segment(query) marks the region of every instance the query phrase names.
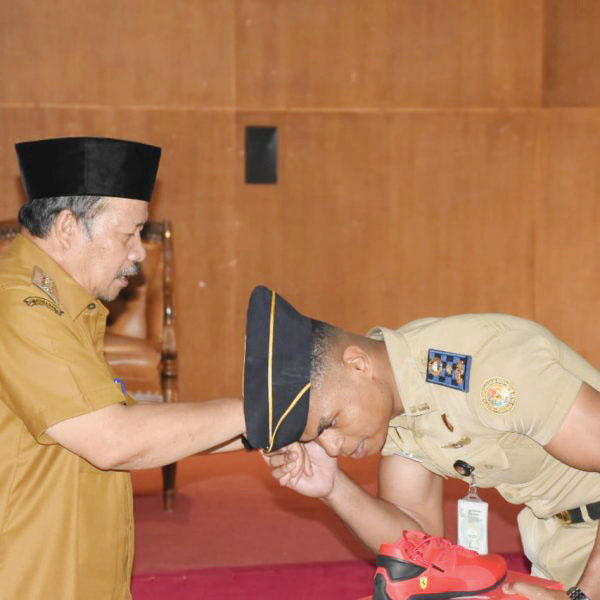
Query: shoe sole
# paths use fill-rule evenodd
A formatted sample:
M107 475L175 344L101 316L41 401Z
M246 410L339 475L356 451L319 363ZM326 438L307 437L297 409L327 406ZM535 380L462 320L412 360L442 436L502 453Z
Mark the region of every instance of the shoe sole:
M414 594L402 600L449 600L455 598L467 597L491 591L502 585L506 578L506 573L500 580L493 585L484 589L467 591L463 592L458 591L448 592L443 592L431 594ZM375 578L374 593L371 600L393 600L387 593L385 577L381 574L377 574Z

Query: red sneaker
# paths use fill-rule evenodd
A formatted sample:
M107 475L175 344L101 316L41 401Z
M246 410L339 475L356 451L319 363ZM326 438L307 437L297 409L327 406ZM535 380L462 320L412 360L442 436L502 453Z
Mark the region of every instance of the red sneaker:
M373 600L440 600L472 595L489 591L501 585L506 576L507 568L505 560L497 554L480 555L476 552L451 543L444 538L429 535L419 531L405 531L402 538L393 544L382 544L377 557Z

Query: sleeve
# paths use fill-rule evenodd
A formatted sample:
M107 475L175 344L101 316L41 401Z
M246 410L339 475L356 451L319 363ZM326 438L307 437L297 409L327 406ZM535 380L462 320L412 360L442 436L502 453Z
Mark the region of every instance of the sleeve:
M109 366L95 350L91 340L80 339L66 321L67 315L58 315L46 307L38 306L31 307L24 304L22 293L4 292L0 297L0 387L3 400L12 412L20 418L35 439L41 443L52 445L53 441L44 431L52 425L66 419L82 415L115 403L128 402L118 384L113 381L113 374Z
M547 444L559 429L571 407L583 381L563 365L558 340L537 330L507 330L495 336L474 356L471 369L470 388L467 399L471 409L484 425L493 429L526 435L542 445Z

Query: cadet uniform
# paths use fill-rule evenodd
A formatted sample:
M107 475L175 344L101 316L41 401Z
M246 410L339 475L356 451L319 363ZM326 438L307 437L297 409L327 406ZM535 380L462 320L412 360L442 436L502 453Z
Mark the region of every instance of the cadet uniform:
M540 325L520 318L497 314L482 314L413 321L396 331L383 328L373 329L368 336L385 342L405 414L391 420L383 455L401 455L420 462L427 469L444 477L460 477L453 467L458 459L474 466L478 485L496 488L508 502L526 505L517 518L526 555L534 565L533 574L558 580L569 587L579 579L595 540L600 504L600 474L581 471L563 464L542 448L557 433L583 382L600 391L600 372ZM565 516L580 522L573 524L564 523Z
M70 278L50 257L26 238L19 235L0 261L0 438L0 593L5 599L86 600L122 600L130 598L129 588L133 550L132 494L129 472L100 471L80 457L54 442L44 431L53 424L117 403L129 402L103 357L103 341L107 309Z

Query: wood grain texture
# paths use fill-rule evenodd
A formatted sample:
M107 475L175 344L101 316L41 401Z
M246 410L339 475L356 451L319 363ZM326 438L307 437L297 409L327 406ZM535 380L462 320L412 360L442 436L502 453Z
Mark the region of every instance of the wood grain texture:
M536 244L535 317L600 369L600 337L598 333L596 308L600 291L600 171L599 167L600 147L600 108L553 111L546 116L543 162L543 200L536 212Z
M0 219L14 218L23 198L13 146L15 141L67 135L99 135L146 141L164 147L151 217L171 219L174 226L177 330L180 352L180 399L187 400L240 394L246 301L254 284L272 285L303 311L361 333L376 323L393 327L417 317L475 311L501 311L538 319L593 361L600 350L587 311L600 286L597 274L598 189L597 168L599 121L597 109L561 110L542 108L542 55L546 51L546 101L567 102L569 61L585 50L570 51L576 32L594 33L594 3L532 0L344 0L243 0L107 1L0 2L0 68L5 76L0 91ZM244 184L244 126L273 124L279 128L279 182L276 186ZM589 89L592 103L600 77L591 69L572 91Z
M290 115L240 114L238 121L238 145L242 140L243 125L260 122L279 126L281 145L286 149L281 159L280 180L278 186L246 186L239 177L235 196L241 227L239 234L240 293L247 296L254 282L271 285L309 314L361 333L376 324L395 327L412 318L475 311L501 311L533 317L533 246L532 229L538 173L536 166L537 118L535 112L456 112L449 113L382 115Z
M243 338L240 338L239 322L234 332L232 316L236 299L232 291L232 250L235 233L235 219L232 211L234 136L234 121L232 112L176 111L104 109L60 109L2 108L0 112L0 175L5 183L3 199L0 203L0 219L14 218L22 200L16 157L13 149L14 141L61 135L96 135L132 139L162 146L163 150L154 197L150 207L151 218L172 220L174 233L175 305L180 367L180 400L192 400L240 393L240 378L232 379L230 373L239 371L242 359Z
M354 0L306 0L300 3L281 0L239 0L236 6L236 63L237 103L241 108L258 109L301 107L418 107L445 106L535 106L540 104L543 19L542 0L380 0L374 1Z
M17 2L2 1L0 9L0 71L3 75L0 91L0 103L41 103L111 105L158 105L231 106L233 101L233 53L234 43L233 0L126 0L21 0Z
M598 70L598 58L600 51L600 4L595 0L545 0L544 71L544 104L548 106L596 106L600 104L600 78Z

